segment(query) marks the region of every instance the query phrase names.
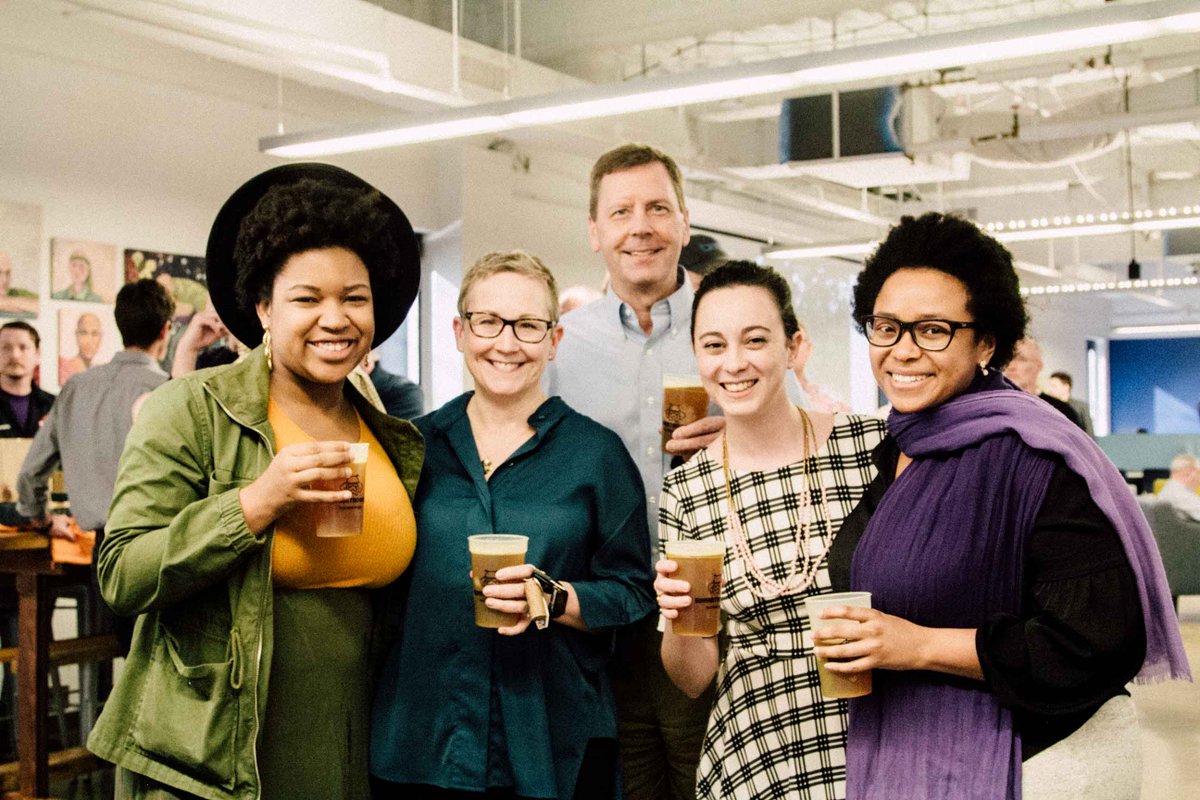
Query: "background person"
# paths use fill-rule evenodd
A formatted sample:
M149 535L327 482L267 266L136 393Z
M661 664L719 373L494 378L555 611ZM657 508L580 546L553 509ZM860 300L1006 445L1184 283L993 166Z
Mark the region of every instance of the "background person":
M833 394L828 388L809 379L806 374L805 370L812 353L812 339L806 326L798 321L798 329L801 338L792 365L792 370L800 390L804 396L804 401L799 404L803 407L831 413L848 413L850 408Z
M569 312L601 298L603 294L589 286L581 285L574 285L562 291L560 295L558 314L559 318Z
M233 338L214 308L209 308L193 314L184 330L177 340L172 358L171 377L179 377L209 366L217 366L236 361L239 354L226 344ZM211 359L207 363L201 360L205 358Z
M664 478L659 531L663 541L716 539L726 545L721 605L727 648L719 654L717 639L674 635L671 620L690 603L686 583L672 578L678 565L668 559L657 562L659 604L668 620L661 655L669 676L688 694L697 695L717 679L716 701L708 723L698 774L697 795L703 798L779 797L798 798L845 798L846 701L821 697L803 598L832 590L826 554L877 471L867 454L883 438L883 423L876 419L802 410L791 403L784 384L803 340L794 314L787 280L774 271L741 260L718 267L703 280L696 296L692 338L704 387L722 410L727 424L720 438Z
M1003 368L1004 375L1023 391L1038 397L1053 407L1069 420L1082 429L1083 424L1075 410L1067 403L1052 395L1040 391L1039 380L1044 364L1040 346L1034 339L1027 337L1016 343L1011 359Z
M368 376L388 414L403 419L415 419L424 413L424 397L419 385L403 376L391 372L380 366L378 350L372 350L363 364L363 370Z
M51 527L52 534L74 540L75 534L66 515L46 516L49 477L61 465L69 495L72 516L83 531L95 531L97 544L103 543L105 525L126 437L132 425L134 407L169 377L157 366L170 334L173 303L164 290L152 281L140 281L123 286L117 295L114 312L124 347L110 362L67 382L30 446L18 476L18 512L34 520L34 525ZM103 603L96 602L91 633L116 632L122 651L127 651L132 633L132 621L117 620ZM91 590L99 601L99 588L92 569Z
M1167 482L1157 494L1158 498L1171 504L1182 514L1193 520L1200 521L1200 495L1196 494L1200 486L1200 460L1191 454L1181 453L1173 458L1170 464L1170 473Z
M886 437L872 456L880 470L860 505L843 526L829 561L849 565L851 589L871 591L873 609L828 609L822 616L852 621L830 626L825 635L846 643L815 648L835 673L874 669L872 694L852 700L847 755L849 797L1138 798L1141 772L1136 716L1124 685L1136 675L1146 680L1189 675L1162 566L1145 519L1112 463L1079 428L1027 393L1015 391L998 372L1025 332L1026 313L1010 253L967 220L931 213L902 219L867 262L855 285L853 309L870 343L874 376L893 406Z
M1095 436L1088 403L1082 400L1072 397L1073 381L1071 374L1061 371L1051 373L1047 383L1046 393L1055 398L1068 404L1075 412L1085 432L1090 436Z
M383 779L377 797L444 797L617 798L616 714L605 670L611 651L613 629L642 619L654 607L642 486L635 467L616 435L541 390L541 376L564 334L554 318L558 302L554 277L536 257L516 251L486 254L464 275L453 332L476 388L415 422L427 442L426 467L415 502L420 540L413 564L402 638L390 654L374 707L371 772ZM511 532L529 536L526 565L498 569L497 582L483 588L488 608L519 615L516 624L494 630L474 626L468 533ZM563 592L549 598L551 622L544 630L531 629L523 581L532 575L531 563L561 582Z
M401 209L362 180L329 164L288 164L257 175L232 195L216 217L207 252L207 275L220 316L240 341L260 346L236 364L194 373L166 383L144 403L128 438L97 564L103 596L118 614L141 615L122 674L88 742L90 750L118 765L117 798L323 798L364 800L370 796L367 769L370 657L387 646L372 606L385 600L379 592L405 570L416 542L411 504L424 448L412 426L375 410L345 380L371 347L397 330L416 294L420 275L415 237ZM361 534L339 538L317 538L316 505L348 500L351 492L311 484L350 476L348 441L369 443Z
M33 326L23 321L13 321L0 326L0 438L32 438L54 402L54 395L43 390L33 381L40 359L40 336Z
M698 288L702 279L718 266L727 261L728 257L714 238L705 234L691 234L687 243L680 252L679 263L685 270L694 290Z

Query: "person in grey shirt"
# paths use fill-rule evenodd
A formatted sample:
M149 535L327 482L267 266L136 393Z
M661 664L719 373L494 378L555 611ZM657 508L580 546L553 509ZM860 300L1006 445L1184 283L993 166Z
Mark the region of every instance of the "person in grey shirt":
M698 374L690 338L693 289L679 265L680 250L690 238L680 170L670 157L648 146L629 144L603 154L592 168L588 228L591 250L603 256L612 283L606 296L563 316L564 339L547 373L547 389L577 410L617 432L640 470L649 509L652 553L658 553L658 499L664 473L670 468L673 455L693 452L699 445L687 437L703 436L714 424L709 418L679 429L664 455L660 436L664 373ZM610 671L618 707L618 734L627 798L693 798L699 752L712 699L712 688L695 701L688 698L667 678L660 659L661 634L656 630L657 614L621 631Z
M51 527L51 535L74 538L66 519L62 515L46 516L49 476L61 463L73 516L82 530L96 530L98 548L115 484L118 464L137 406L143 398L169 378L157 363L165 355L175 304L163 286L148 278L123 286L116 299L115 318L124 346L108 364L95 367L69 378L33 440L18 477L18 512L38 524ZM104 615L95 621L95 632L108 632L114 621Z

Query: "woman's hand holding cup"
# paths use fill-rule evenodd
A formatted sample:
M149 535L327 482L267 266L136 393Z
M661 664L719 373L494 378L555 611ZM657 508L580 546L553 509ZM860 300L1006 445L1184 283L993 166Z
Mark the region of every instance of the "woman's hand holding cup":
M279 450L266 470L253 482L241 490L239 497L247 525L253 533L258 533L295 505L299 503L333 503L351 499L352 493L348 490L324 490L311 488L311 484L318 481L345 479L352 474L350 444L344 441L319 441L289 445Z
M486 607L495 611L520 616L513 625L497 627L497 632L502 635L514 636L523 633L532 622L526 598L524 580L533 577L533 568L529 563L515 566L503 567L495 572L495 580L482 587Z
M694 603L690 595L690 584L686 581L678 580L671 577L678 571L678 566L675 561L668 559L661 559L654 565L657 575L654 584L658 605L664 618L671 620L677 619L680 610L688 607Z

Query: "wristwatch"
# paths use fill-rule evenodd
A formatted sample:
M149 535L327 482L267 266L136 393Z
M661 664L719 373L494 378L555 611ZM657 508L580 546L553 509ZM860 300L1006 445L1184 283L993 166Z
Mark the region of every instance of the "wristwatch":
M533 566L533 577L538 583L546 598L546 605L551 619L561 616L566 609L568 595L565 585L551 578L547 573Z

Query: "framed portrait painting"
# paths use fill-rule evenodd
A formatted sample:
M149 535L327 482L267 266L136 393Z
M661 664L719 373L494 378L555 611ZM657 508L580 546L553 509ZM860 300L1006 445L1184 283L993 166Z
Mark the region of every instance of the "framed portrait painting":
M0 201L0 317L19 318L35 318L39 309L39 265L41 261L42 221L42 209L39 205L14 203Z
M116 325L112 307L96 304L97 305L61 308L58 313L58 383L61 387L71 377L92 367L108 363L117 351L122 349L119 332Z
M176 303L176 320L188 320L194 313L208 308L209 301L206 279L206 263L203 257L176 254L136 249L125 249L124 254L124 264L125 282L131 282L143 278L152 278L164 285L172 295Z
M117 249L115 245L97 242L58 238L51 239L51 299L55 300L113 304L115 298L115 289L117 270Z

